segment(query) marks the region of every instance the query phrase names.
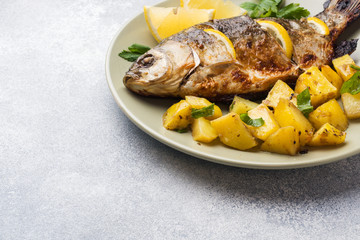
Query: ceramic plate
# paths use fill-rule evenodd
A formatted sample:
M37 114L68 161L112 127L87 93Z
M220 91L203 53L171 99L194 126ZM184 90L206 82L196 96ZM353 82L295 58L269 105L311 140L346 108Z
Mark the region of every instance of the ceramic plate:
M151 35L149 31L139 5L139 14L136 16L117 33L110 45L106 60L106 74L109 87L118 105L131 121L135 123L142 130L161 142L184 153L206 160L222 164L240 167L268 169L280 169L306 167L324 164L343 159L360 152L359 135L360 137L360 121L351 121L347 133L346 144L336 147L331 147L311 149L307 154L300 154L296 156L289 156L257 151L241 151L229 148L218 142L211 144L200 144L192 140L191 132L182 134L172 131L168 131L163 128L161 119L166 109L178 100L172 99L146 98L136 95L126 89L122 81L124 74L132 64L118 57L118 53L129 46L134 43L138 43L150 46L154 46L157 44ZM301 5L310 10L312 16L322 10L322 4L311 0L302 0ZM360 30L353 25L345 33L344 38L360 38ZM170 0L159 4L159 6L179 6L178 0ZM352 55L356 60L360 60L360 52L359 50Z

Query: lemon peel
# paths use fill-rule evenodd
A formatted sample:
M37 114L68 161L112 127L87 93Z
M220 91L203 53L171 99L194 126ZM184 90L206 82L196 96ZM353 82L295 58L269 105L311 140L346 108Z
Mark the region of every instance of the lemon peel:
M233 44L229 38L226 35L219 31L214 29L204 29L204 31L211 35L217 37L215 38L221 41L225 44L227 50L235 60L236 58L236 53Z
M257 23L260 24L262 28L270 33L271 35L275 37L284 50L288 58L291 58L293 51L293 45L290 37L285 28L279 24L275 22L267 20L258 20Z
M307 21L314 30L320 34L325 35L329 35L330 33L328 26L320 19L316 17L310 17L306 19L308 20Z

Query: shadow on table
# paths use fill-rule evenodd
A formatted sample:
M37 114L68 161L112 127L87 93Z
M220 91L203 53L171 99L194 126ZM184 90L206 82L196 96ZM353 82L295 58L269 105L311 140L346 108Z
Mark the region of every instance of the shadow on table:
M238 168L230 167L208 162L194 158L181 164L183 168L181 170L185 177L191 178L197 183L209 188L209 191L217 191L227 197L234 198L241 196L247 198L248 201L254 200L288 202L300 202L306 200L318 200L332 198L350 191L357 190L360 186L360 177L359 172L360 168L359 155L333 163L325 165L307 168L286 170L261 170ZM177 159L172 159L172 161L181 161L184 157Z

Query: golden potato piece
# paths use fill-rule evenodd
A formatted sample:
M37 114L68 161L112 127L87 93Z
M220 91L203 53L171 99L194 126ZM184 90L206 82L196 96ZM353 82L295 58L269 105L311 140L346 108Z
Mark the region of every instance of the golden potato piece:
M239 114L246 113L250 110L258 106L259 104L243 98L239 97L240 96L235 96L232 103L229 108L229 111L232 112Z
M299 152L300 148L299 135L297 130L292 126L286 126L288 127L283 127L279 129L274 133L267 138L265 142L261 145L261 150L271 152L282 154L292 155L296 155Z
M346 133L340 130L335 128L335 127L328 123L325 123L314 135L312 139L309 144L311 146L319 146L336 145L340 144L344 142L346 137Z
M355 119L360 118L360 93L353 95L349 93L345 93L341 95L341 98L346 116L350 119Z
M331 67L327 65L323 65L322 67L321 65L321 71L330 83L337 89L336 98L340 97L340 90L342 85L344 81L343 80Z
M309 120L316 129L318 129L322 127L325 123L329 123L338 129L344 131L347 129L348 125L348 120L344 112L338 102L334 99L333 99L318 107L318 108L309 114Z
M278 104L274 109L274 116L277 122L279 123L280 127L293 126L297 131L299 135L300 141L300 145L303 146L307 144L312 138L314 132L314 128L308 120L296 106L291 102L287 99L281 98Z
M295 93L286 83L281 80L278 80L269 92L265 100L263 100L263 103L268 106L271 107L275 108L276 107L278 103L280 98L286 98L290 100L296 107L297 103L297 100L295 94Z
M167 110L163 116L163 125L166 129L171 130L179 130L184 129L190 124L192 120L191 115L191 111L192 109L189 103L188 104L185 100L181 100L180 102L174 104Z
M250 118L254 119L261 118L264 120L264 124L262 126L258 127L248 126L248 127L253 135L254 136L262 140L266 140L269 136L280 128L280 127L276 120L275 119L273 114L268 108L265 104L260 104L255 108L249 111L248 114Z
M351 77L356 71L355 69L351 68L351 65L356 65L353 59L347 54L343 56L332 60L332 62L336 71L341 78L345 81L349 80Z
M250 132L240 118L239 114L233 113L229 113L221 117L211 121L211 125L215 128L216 132L217 132L221 142L228 146L241 150L249 149L256 146L258 143L254 137L252 136Z
M185 100L190 104L192 108L199 109L206 107L212 104L212 103L205 98L198 97L194 96L185 96ZM214 105L214 114L211 116L206 117L206 119L211 120L215 119L222 116L222 112L220 108L216 105Z
M201 118L195 119L194 120L191 127L192 129L192 135L194 140L197 141L201 142L208 143L212 141L218 137L218 135L215 129L211 126L210 121L202 117Z
M336 97L337 91L336 87L334 87L320 71L317 67L313 66L308 69L307 71L300 75L297 81L295 88L295 93L299 94L308 87L311 97L311 102L314 107L316 107L329 100Z

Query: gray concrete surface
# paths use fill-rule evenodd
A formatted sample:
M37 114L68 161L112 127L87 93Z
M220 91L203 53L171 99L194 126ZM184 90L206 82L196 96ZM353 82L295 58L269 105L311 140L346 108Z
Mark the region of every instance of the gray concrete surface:
M170 148L153 139L136 127L121 111L113 99L106 83L104 68L106 51L113 36L119 28L145 5L152 5L157 1L89 0L31 0L1 1L0 17L0 239L357 239L360 235L360 155L327 165L303 169L279 171L250 170L224 166L191 157Z

